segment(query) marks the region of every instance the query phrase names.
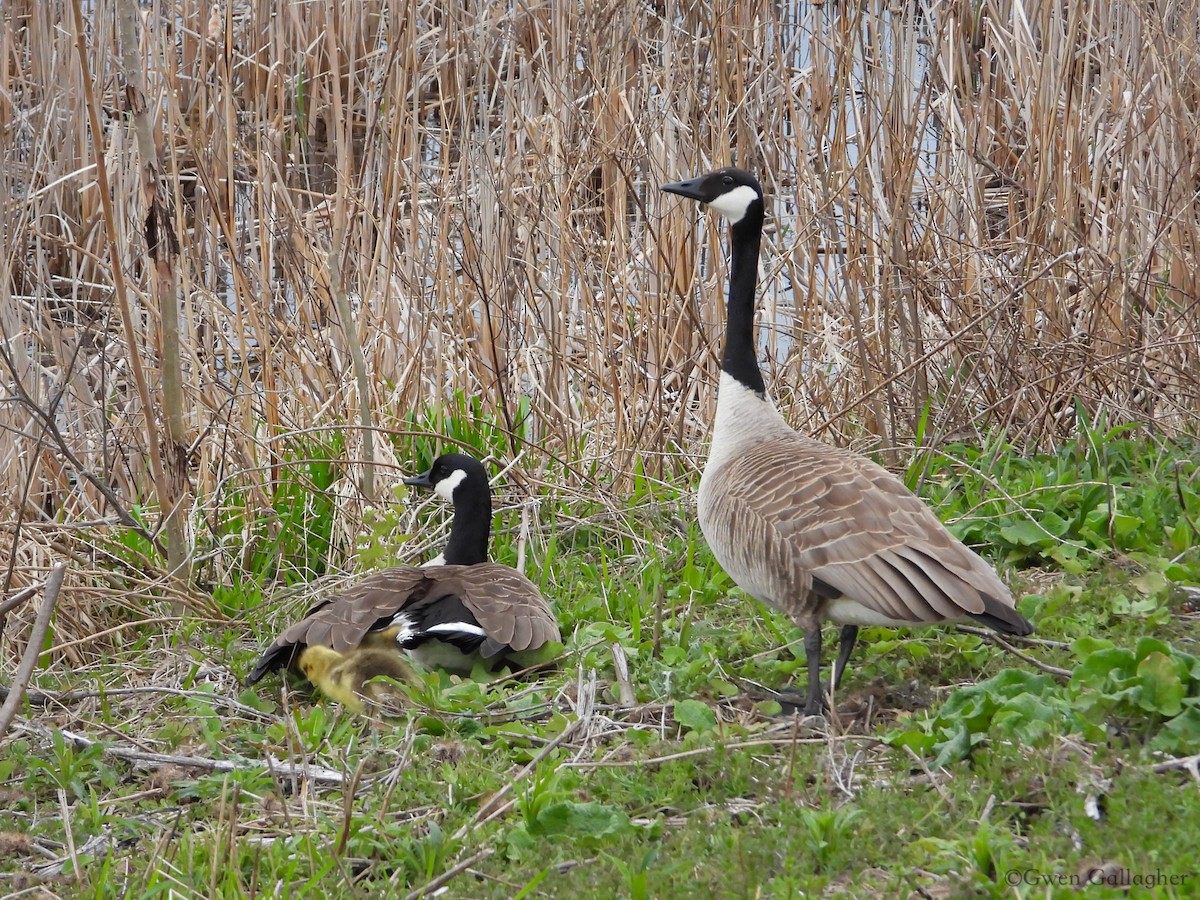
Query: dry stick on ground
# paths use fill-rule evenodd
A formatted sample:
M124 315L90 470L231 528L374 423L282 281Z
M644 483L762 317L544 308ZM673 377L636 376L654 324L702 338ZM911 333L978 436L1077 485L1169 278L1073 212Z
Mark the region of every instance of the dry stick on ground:
M15 675L11 689L0 710L0 739L2 739L16 713L35 668L58 598L66 571L66 565L59 563L52 571L47 581L44 597L31 631L24 655Z
M186 690L162 686L138 686L140 687L115 688L103 690L76 690L61 692L30 690L25 694L31 704L45 707L53 704L64 705L90 699L158 694L179 698L197 699L207 701L218 707L223 707L248 718L266 722L276 722L280 717L256 709L231 698L219 694L195 690ZM8 690L0 686L0 700L7 696Z
M18 591L6 600L0 603L0 617L5 616L36 593L44 585L38 585L24 588Z
M406 895L406 900L418 900L418 898L434 896L434 892L474 865L486 859L496 852L493 848L485 848L438 876L419 888Z
M831 736L774 738L710 745L660 756L618 761L568 761L561 763L562 767L582 770L607 769L641 768L717 752L758 748L788 748L800 744L825 745L832 743L853 742L878 745L882 743L878 738L867 735L846 735Z
M905 750L923 772L928 779L929 783L935 790L943 801L949 806L952 802L949 796L934 773L929 768L924 759L920 756L910 747L905 745Z
M200 757L153 753L126 746L105 744L80 734L63 729L48 729L25 724L24 729L46 737L58 732L66 740L83 749L98 746L105 756L148 764L153 767L174 766L220 772L244 771L266 769L271 772L284 771L317 783L339 785L344 782L345 776L338 771L315 765L298 764L269 755L265 760L220 760Z
M624 708L630 708L636 706L636 696L630 678L628 662L623 646L619 642L615 642L610 646L614 662L615 677L619 698L619 705Z
M1022 636L1008 635L1005 639L1011 643L1017 643L1034 646L1044 647L1057 650L1070 650L1071 644L1065 641L1058 641L1032 636ZM997 633L990 630L962 624L956 624L956 630L982 637L992 637Z
M973 628L969 626L958 626L958 629L978 636L996 645L1009 652L1038 669L1054 676L1064 678L1070 678L1072 674L1071 670L1055 666L1041 661L1015 647L1006 640L993 632Z
M1176 769L1185 769L1200 783L1200 753L1191 756L1172 759L1151 766L1150 771L1159 774Z
M71 806L68 802L65 789L59 786L56 793L69 857L72 864L72 878L77 882L81 881L81 868L79 864L79 855L74 837L72 824L73 820L71 816Z

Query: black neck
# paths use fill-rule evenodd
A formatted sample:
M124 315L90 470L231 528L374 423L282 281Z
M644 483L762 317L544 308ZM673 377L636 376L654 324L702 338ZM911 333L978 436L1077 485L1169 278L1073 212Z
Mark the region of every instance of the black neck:
M475 565L487 561L492 513L490 491L485 479L482 486L474 484L468 477L455 491L454 515L447 544L443 556L446 565Z
M731 272L728 298L726 340L721 368L744 386L765 398L765 385L757 362L754 330L755 298L758 264L764 215L762 200L757 200L750 205L742 219L732 226Z

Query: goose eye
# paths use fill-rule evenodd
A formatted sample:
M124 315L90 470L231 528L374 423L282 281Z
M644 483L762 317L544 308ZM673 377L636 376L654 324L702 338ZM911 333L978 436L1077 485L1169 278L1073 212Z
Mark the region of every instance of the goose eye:
M727 175L722 178L724 186L731 186L734 184L734 180L731 176Z

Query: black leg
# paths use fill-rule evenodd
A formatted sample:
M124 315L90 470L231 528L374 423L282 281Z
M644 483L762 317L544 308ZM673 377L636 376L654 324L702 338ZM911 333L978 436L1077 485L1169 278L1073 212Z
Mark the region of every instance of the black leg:
M808 678L808 692L804 711L804 715L815 715L821 713L824 707L823 689L820 675L821 655L821 630L819 625L806 633L804 640L806 654Z
M840 685L842 678L847 667L850 655L855 645L858 633L858 626L848 624L843 626L840 632L838 657L835 662L832 678L832 689L836 690Z

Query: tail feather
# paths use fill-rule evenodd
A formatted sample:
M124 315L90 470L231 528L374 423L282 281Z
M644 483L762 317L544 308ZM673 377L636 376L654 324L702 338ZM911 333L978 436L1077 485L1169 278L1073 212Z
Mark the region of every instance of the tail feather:
M290 666L298 652L303 649L303 645L287 644L270 646L259 658L254 666L246 677L244 682L246 686L252 686L269 673L281 668Z
M982 613L970 614L971 618L1002 634L1017 636L1028 636L1034 632L1034 626L1012 607L989 596L984 596L985 609Z

